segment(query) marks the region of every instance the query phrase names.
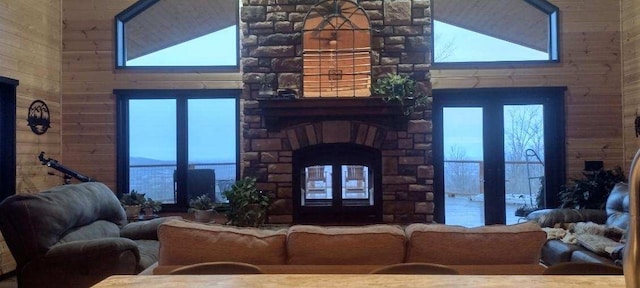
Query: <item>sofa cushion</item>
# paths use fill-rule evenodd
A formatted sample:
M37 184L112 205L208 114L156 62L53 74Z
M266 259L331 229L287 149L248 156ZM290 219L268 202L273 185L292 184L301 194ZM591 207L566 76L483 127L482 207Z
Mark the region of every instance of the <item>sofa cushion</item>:
M210 225L181 220L170 220L160 225L158 229L158 237L160 242L159 259L159 265L186 265L204 262L226 261L243 262L257 265L261 264L265 265L286 264L286 253L285 244L287 229L272 230L251 228L240 228L232 226Z
M307 265L383 265L400 263L404 261L406 239L404 232L400 226L390 225L371 225L355 227L327 227L307 225L294 225L288 230L287 241L288 264Z
M543 244L541 255L541 259L544 264L548 266L564 262L570 261L573 252L579 250L584 250L584 248L578 245L576 245L565 243L560 240L548 240L544 246Z
M533 222L526 222L521 224L509 225L492 225L473 228L438 224L411 224L405 229L408 240L406 262L426 262L450 265L487 265L510 264L535 264L539 262L541 249L546 240L546 235L539 225Z
M75 228L70 230L60 239L59 243L64 243L74 241L78 241L96 239L108 237L120 237L120 227L112 222L101 220L99 220L94 222L87 225Z

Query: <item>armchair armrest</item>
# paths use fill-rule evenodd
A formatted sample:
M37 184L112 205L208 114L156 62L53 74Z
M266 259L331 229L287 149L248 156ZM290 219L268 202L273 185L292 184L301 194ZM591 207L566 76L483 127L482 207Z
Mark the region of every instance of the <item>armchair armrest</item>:
M595 209L578 209L558 208L556 209L544 209L535 211L527 215L527 220L537 222L542 227L554 227L555 224L562 223L589 222L593 222L599 224L604 224L608 218L605 210Z
M179 216L171 216L169 217L163 217L150 220L147 221L133 222L126 225L122 228L120 233L121 237L128 238L134 240L158 240L157 231L159 225L169 220L176 219L183 219Z
M53 246L44 256L33 259L25 264L19 274L19 287L88 287L111 275L118 274L135 274L138 262L140 258L138 249L135 242L129 239L119 238L106 238L82 241L74 241Z

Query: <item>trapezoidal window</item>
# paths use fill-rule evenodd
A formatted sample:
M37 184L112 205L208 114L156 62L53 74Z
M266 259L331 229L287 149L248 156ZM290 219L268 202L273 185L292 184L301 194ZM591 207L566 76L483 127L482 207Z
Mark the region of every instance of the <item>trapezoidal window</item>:
M436 64L452 63L501 62L552 62L558 60L558 8L544 0L433 0L433 46L432 61Z
M116 44L116 68L137 67L200 67L227 70L237 70L239 66L238 30L239 4L238 0L140 0L119 14L115 18Z
M354 2L346 0L331 0L321 2L313 6L307 14L304 21L303 36L303 97L359 97L370 96L371 72L371 33L369 19L363 8Z

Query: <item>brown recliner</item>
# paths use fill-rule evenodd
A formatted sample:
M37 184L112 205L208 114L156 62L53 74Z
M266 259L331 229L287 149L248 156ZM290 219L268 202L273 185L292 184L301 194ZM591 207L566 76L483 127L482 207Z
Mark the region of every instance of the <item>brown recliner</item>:
M558 223L592 222L625 231L628 227L629 223L629 191L628 184L624 183L617 183L612 190L607 199L605 210L595 209L568 209L564 208L539 210L531 213L527 216L528 220L537 222L541 227L553 227ZM547 265L553 265L565 262L589 262L609 264L612 265L621 260L612 258L605 255L599 255L579 245L569 244L563 242L559 240L548 240L542 249L542 262ZM613 253L621 256L622 247L620 245L618 253Z
M10 196L0 204L0 229L17 264L17 277L19 287L88 287L113 274L136 274L157 261L159 243L157 239L157 226L167 219L163 218L127 224L125 212L115 194L105 184L94 182L60 186L40 193Z

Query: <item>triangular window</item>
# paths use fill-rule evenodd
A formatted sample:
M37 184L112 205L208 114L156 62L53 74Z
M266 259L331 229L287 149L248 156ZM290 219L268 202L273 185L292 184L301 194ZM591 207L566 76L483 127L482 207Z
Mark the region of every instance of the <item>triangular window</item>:
M558 41L557 36L558 8L544 0L433 0L433 48L432 59L433 63L509 62L517 61L558 61Z
M129 67L203 67L229 69L237 70L239 66L238 29L238 0L140 0L119 14L115 17L116 33L116 67L120 68Z

